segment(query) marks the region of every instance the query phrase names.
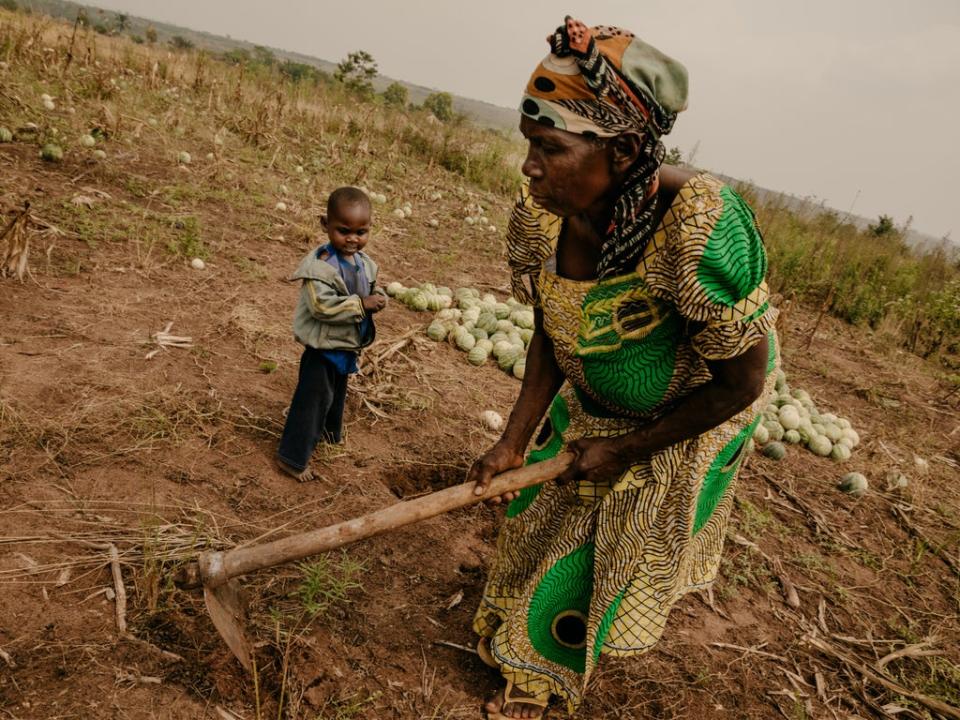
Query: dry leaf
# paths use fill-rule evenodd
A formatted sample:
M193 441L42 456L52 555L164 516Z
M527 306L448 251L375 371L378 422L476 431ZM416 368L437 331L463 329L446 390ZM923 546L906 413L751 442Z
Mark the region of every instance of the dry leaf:
M95 198L91 197L87 195L77 194L71 199L71 203L78 206L83 206L88 208L92 208L96 202Z
M449 610L455 607L461 603L464 597L464 593L462 589L461 589L449 598L445 607Z
M23 562L21 569L27 570L29 573L34 574L37 572L38 562L31 557L21 552L16 552L13 556L20 558Z
M906 712L908 711L908 708L903 707L895 704L896 703L890 703L885 705L881 708L886 714L891 715L895 715L899 713Z

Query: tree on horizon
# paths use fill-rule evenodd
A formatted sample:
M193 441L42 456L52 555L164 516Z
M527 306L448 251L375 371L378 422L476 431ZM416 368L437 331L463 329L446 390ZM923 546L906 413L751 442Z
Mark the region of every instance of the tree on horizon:
M361 49L348 54L346 58L339 63L334 74L334 79L342 84L349 90L365 96L371 96L373 92L372 80L378 73L377 63L371 54Z

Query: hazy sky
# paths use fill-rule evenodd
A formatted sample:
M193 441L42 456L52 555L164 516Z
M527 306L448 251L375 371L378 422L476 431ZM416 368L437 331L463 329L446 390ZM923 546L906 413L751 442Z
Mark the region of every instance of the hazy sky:
M337 61L354 49L371 51L384 75L514 108L530 72L548 50L544 38L569 13L588 23L624 26L687 65L691 79L690 106L665 142L688 152L699 142L696 164L777 189L818 198L839 209L867 216L887 213L902 221L913 214L915 229L960 240L960 138L960 0L728 0L724 2L701 0L567 0L566 4L541 0L349 0L337 2L306 0L99 0L98 6Z

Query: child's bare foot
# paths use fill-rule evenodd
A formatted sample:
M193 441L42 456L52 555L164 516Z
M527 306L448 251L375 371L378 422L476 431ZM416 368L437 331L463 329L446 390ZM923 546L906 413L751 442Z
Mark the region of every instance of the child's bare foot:
M277 468L284 473L294 478L300 482L309 482L315 479L316 476L313 470L308 467L300 471L277 457L275 460Z
M502 718L538 720L545 717L546 711L543 702L538 700L529 703L523 702L522 698L531 698L532 696L510 685L509 700L505 701L507 688L502 688L491 698L486 702L484 706L489 718Z

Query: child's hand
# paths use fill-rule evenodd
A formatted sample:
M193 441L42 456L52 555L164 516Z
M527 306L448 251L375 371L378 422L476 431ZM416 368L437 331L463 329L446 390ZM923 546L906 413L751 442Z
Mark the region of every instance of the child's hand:
M372 294L362 299L362 305L365 311L376 312L384 308L386 304L386 299L384 296L377 294Z

